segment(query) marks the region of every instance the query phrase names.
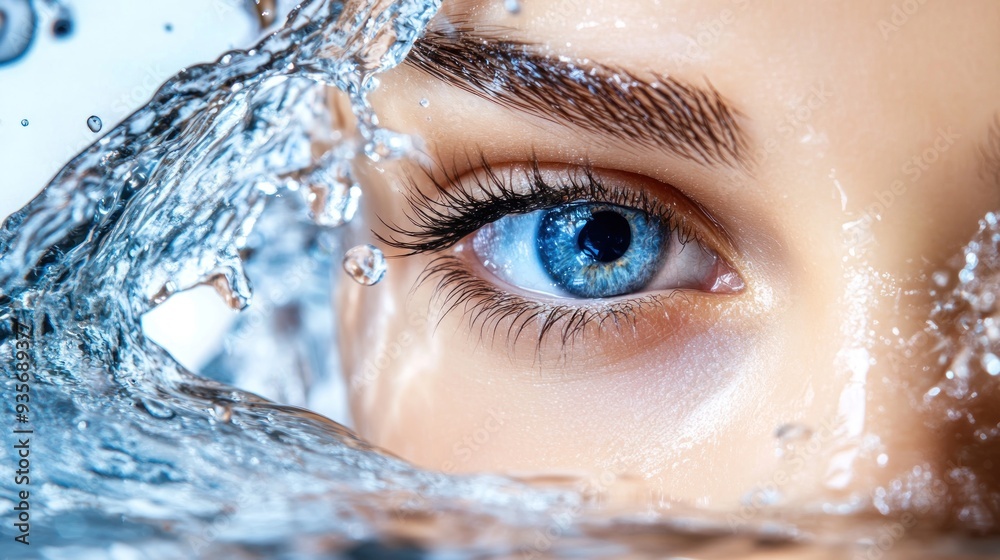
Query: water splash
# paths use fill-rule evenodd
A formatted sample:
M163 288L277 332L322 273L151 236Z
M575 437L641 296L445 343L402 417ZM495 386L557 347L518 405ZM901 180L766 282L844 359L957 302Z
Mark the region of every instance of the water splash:
M381 281L386 271L386 260L381 250L374 246L365 244L354 247L347 251L343 260L343 268L354 281L362 285L371 286Z

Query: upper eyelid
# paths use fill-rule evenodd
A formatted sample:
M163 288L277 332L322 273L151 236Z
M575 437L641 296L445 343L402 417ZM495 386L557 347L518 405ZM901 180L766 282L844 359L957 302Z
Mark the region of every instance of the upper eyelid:
M553 186L547 182L539 161L533 157L527 169L521 169L531 183L531 192L518 192L517 188L504 182L512 180L514 169L504 176L488 162L482 153L476 166L469 157L468 167L478 169L473 172L459 173L458 168L437 175L427 168L422 168L435 191L431 194L425 193L410 175L405 191L407 209L404 213L407 226L392 224L378 218L389 233L372 232L378 239L391 247L407 251L403 256L438 251L449 248L480 228L507 215L521 214L578 200L597 201L640 209L665 221L683 244L693 239L707 244L728 258L730 244L723 246L702 228L694 225L687 211L676 210L677 201L669 203L642 187L607 186L596 170L588 166L569 166L570 170L560 173L562 186ZM728 243L728 236L722 235L722 240ZM698 206L696 212L704 212Z

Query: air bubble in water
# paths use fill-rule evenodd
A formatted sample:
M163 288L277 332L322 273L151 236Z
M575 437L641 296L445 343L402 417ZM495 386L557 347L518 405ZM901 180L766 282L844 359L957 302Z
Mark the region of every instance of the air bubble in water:
M370 286L378 283L384 277L386 270L386 260L381 250L370 244L355 246L346 252L343 262L343 268L353 280L363 285Z
M102 128L103 124L101 119L97 116L90 116L87 120L87 125L90 130L95 133L99 132Z
M27 127L29 125L29 121L26 119L22 119L20 122L23 127Z

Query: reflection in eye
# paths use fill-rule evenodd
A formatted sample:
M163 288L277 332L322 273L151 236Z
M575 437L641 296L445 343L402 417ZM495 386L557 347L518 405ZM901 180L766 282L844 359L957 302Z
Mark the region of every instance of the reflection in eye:
M481 229L473 238L473 249L485 268L507 283L522 289L554 296L588 298L602 298L634 293L644 289L701 288L714 271L717 257L697 241L687 240L696 246L686 250L688 244L670 230L670 224L660 217L639 209L596 202L575 202L554 208L505 217Z
M619 329L636 322L641 315L657 308L661 318L666 300L679 289L714 294L732 294L743 290L743 280L718 250L728 246L719 228L696 205L667 185L631 174L573 166L542 167L537 161L496 170L484 158L477 171L460 176L456 173L440 178L427 174L436 189L431 195L414 182L408 189L407 227L386 224L392 234L379 239L410 254L439 253L427 266L419 281L431 285L445 314L458 309L484 332L497 332L500 324L514 341L524 333L537 330L538 344L550 333L559 333L563 343L584 332L588 324L609 321Z

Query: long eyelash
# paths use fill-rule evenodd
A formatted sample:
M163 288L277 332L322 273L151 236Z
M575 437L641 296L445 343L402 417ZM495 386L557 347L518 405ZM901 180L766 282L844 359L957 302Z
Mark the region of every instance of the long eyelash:
M429 171L425 172L434 187L434 195L425 194L411 178L406 192L408 228L381 222L393 233L387 236L375 235L384 243L412 255L446 250L482 227L511 214L522 214L580 200L601 202L636 208L660 219L682 245L696 236L674 209L644 191L604 185L590 167L584 166L567 178L566 183L556 188L545 181L537 159L533 158L525 172L527 189L515 191L510 176L501 176L481 154L478 166L481 171L468 180L462 180L456 169L446 173L439 180ZM534 301L507 291L476 275L460 257L445 255L433 259L417 279L414 288L433 283L434 300L441 306L439 321L454 311L460 311L468 319L470 330L479 329L480 340L494 342L502 325L506 323L505 338L511 347L527 333L530 325L536 325L535 353L540 360L544 340L556 336L564 352L583 336L588 326L613 327L618 334L635 330L635 318L639 312L664 308L664 302L671 297L685 297L680 291L665 295L651 295L595 305L576 305Z
M589 166L581 167L567 178L566 184L555 187L544 181L537 159L532 158L530 167L524 171L528 186L525 191L514 190L509 177L502 177L481 154L478 166L482 170L465 181L461 180L456 169L446 173L439 179L429 170L424 171L435 189L433 194L425 194L410 177L406 197L408 227L381 222L392 233L387 236L375 233L379 240L392 247L406 251L406 255L440 251L451 247L478 229L507 215L522 214L581 200L600 202L636 208L661 219L683 245L692 238L692 230L684 225L684 219L676 219L673 209L644 191L609 187L600 180Z
M604 304L599 307L581 306L537 302L500 289L491 283L470 273L466 264L458 257L446 254L432 260L418 278L417 285L434 282L434 298L441 307L439 321L454 311L461 311L468 321L470 330L479 329L479 340L495 342L497 335L502 332L511 350L530 325L537 322L537 333L535 341L536 358L541 358L541 349L546 338L557 335L564 354L584 333L589 325L603 330L608 325L613 326L617 334L635 330L635 318L638 313L655 309L663 311L665 301L672 297L686 297L680 292L664 295L651 295ZM510 319L504 332L499 329L506 319Z

